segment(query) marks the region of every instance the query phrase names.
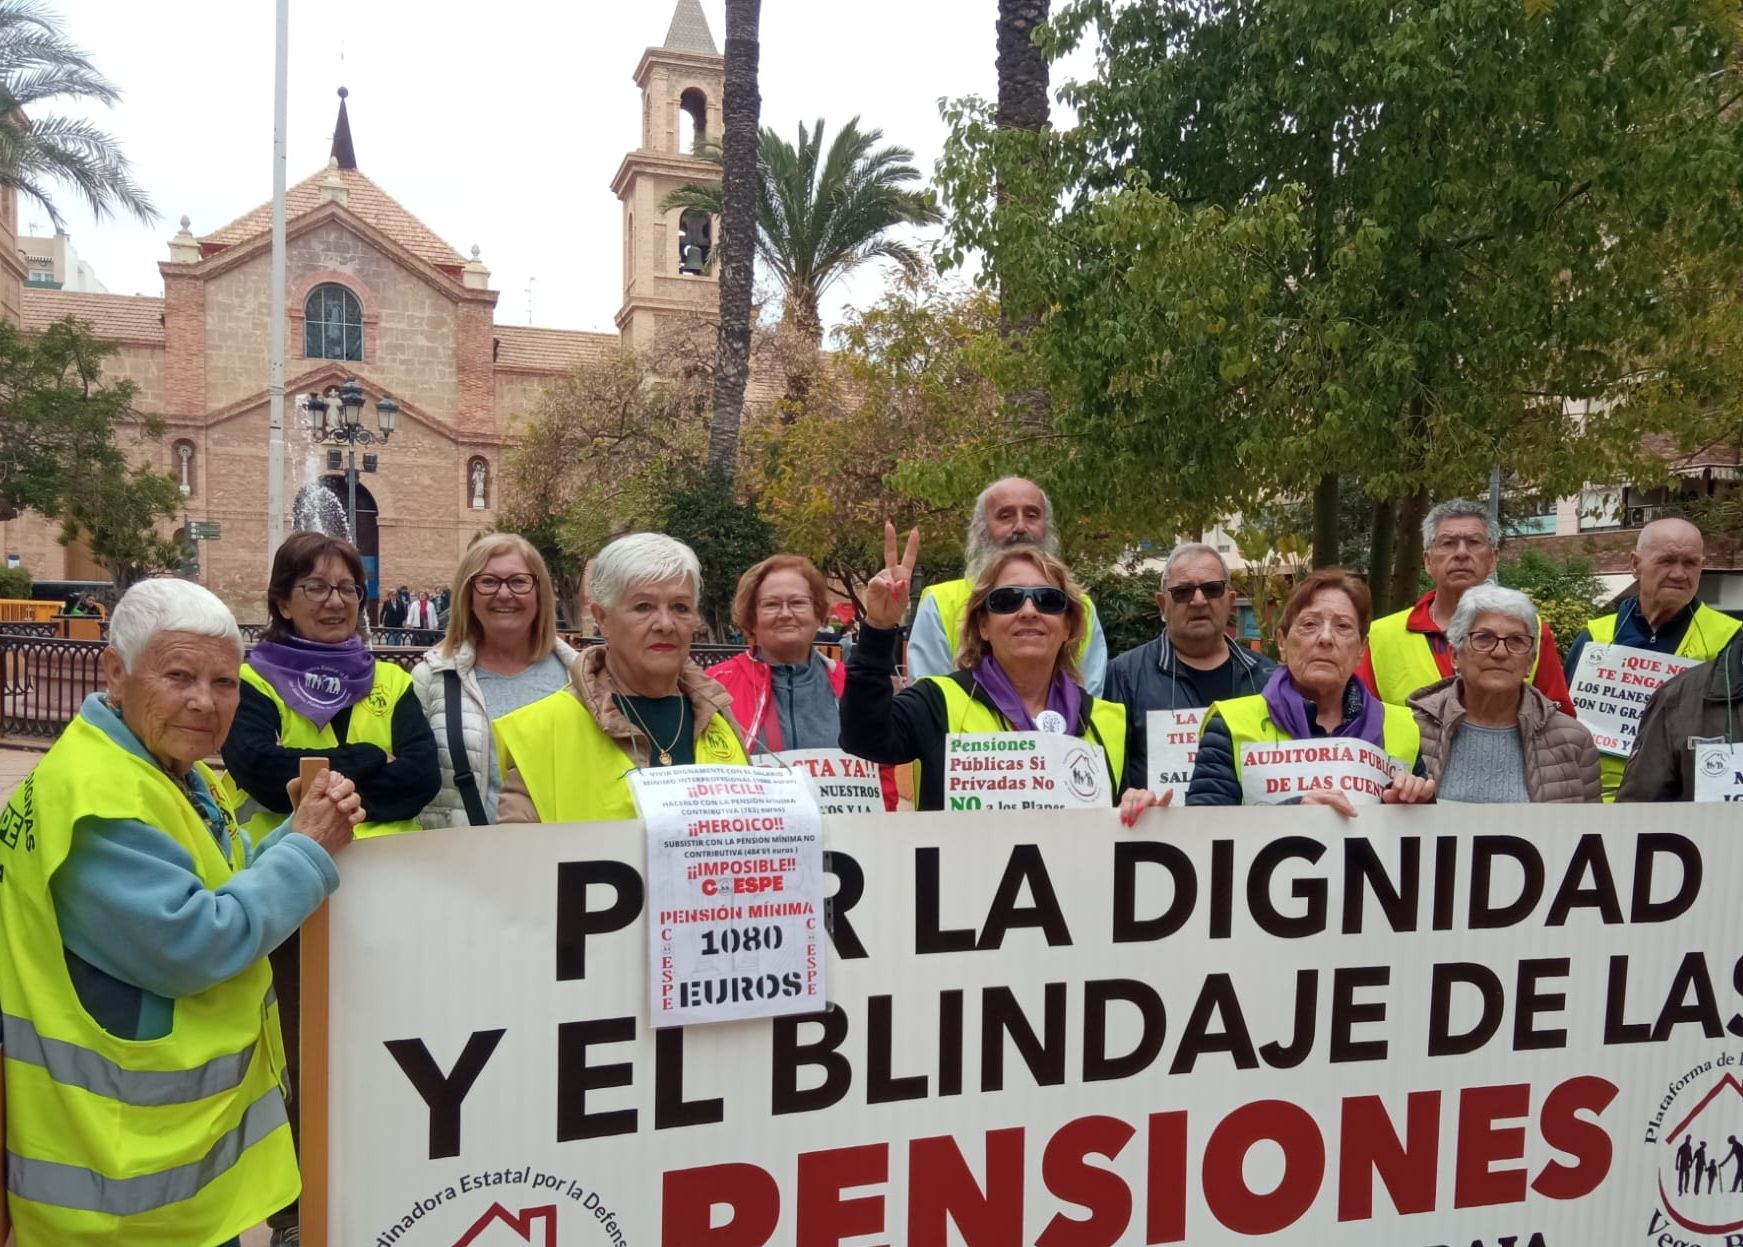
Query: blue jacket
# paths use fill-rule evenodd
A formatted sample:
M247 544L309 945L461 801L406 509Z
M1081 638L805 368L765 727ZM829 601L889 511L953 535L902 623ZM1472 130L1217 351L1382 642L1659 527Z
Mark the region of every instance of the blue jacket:
M1179 661L1164 629L1157 638L1119 656L1109 665L1103 697L1128 707L1128 739L1125 784L1126 788L1144 788L1147 778L1147 712L1209 706L1209 700L1198 689L1193 668ZM1260 693L1277 663L1267 656L1230 643L1227 648L1236 667L1232 697Z

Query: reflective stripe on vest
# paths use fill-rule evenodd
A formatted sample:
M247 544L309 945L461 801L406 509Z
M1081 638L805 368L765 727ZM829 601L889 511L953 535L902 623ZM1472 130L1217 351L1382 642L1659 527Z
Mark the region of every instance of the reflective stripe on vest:
M1273 723L1263 694L1254 694L1213 703L1201 724L1201 735L1213 717L1220 716L1229 729L1233 746L1232 757L1237 782L1241 780L1241 750L1244 745L1258 743L1277 743L1295 740ZM1408 769L1413 769L1420 755L1420 732L1412 710L1383 702L1383 748ZM1337 739L1314 737L1314 741Z
M1427 634L1409 629L1408 620L1415 610L1414 606L1373 621L1368 638L1368 650L1377 692L1382 701L1394 706L1403 707L1411 695L1447 677L1440 669ZM1534 681L1541 655L1534 656L1526 682Z
M220 784L202 764L197 768L225 812L225 828L216 835L177 784L153 764L129 752L83 717L75 720L13 795L0 822L0 989L11 1210L20 1243L69 1247L122 1242L131 1247L176 1247L231 1238L291 1201L300 1187L280 1085L284 1062L270 968L264 957L227 980L174 1001L172 1031L157 1039L131 1040L108 1034L85 1011L63 957L40 954L64 945L50 887L82 818L131 819L155 828L178 844L203 888L218 889L245 866L245 850Z
M938 687L943 695L946 709L945 733L996 733L1014 730L1008 719L996 710L973 697L954 678L933 676L923 678ZM1123 704L1096 698L1092 700L1088 727L1079 738L1098 744L1103 750L1111 777L1110 792L1118 797L1124 775L1127 722L1127 710ZM915 800L920 799L920 762L914 764Z
M279 743L283 748L304 750L335 749L344 744L373 744L391 756L394 752L392 721L400 700L414 688L409 674L397 664L377 661L372 690L351 707L345 741L340 741L331 724L318 728L308 718L290 709L270 683L245 662L241 668L241 678L271 701L278 711L280 726ZM244 825L257 840L277 828L286 815L270 810L240 787L236 788ZM354 836L362 838L422 830L416 818L396 821L367 821L355 827Z
M566 687L493 722L499 766L504 777L512 766L518 771L542 823L633 820L639 817L626 776L637 765L616 741L604 732L575 695ZM729 721L716 712L695 744L696 763L709 765L749 765L748 755Z
M961 648L961 633L973 592L973 582L966 579L958 579L926 587L922 593L922 600L929 597L933 598L937 606L947 645L954 661ZM1093 616L1094 608L1091 599L1085 594L1078 598L1086 611L1084 632L1078 651L1078 659L1081 664L1089 654L1092 630L1088 622Z
M1674 656L1697 659L1702 662L1713 661L1742 627L1743 623L1701 603L1697 603L1695 612L1676 650ZM1603 802L1613 802L1625 771L1627 760L1601 751L1599 755ZM1593 643L1609 644L1614 642L1619 624L1619 613L1612 613L1588 621L1587 631Z

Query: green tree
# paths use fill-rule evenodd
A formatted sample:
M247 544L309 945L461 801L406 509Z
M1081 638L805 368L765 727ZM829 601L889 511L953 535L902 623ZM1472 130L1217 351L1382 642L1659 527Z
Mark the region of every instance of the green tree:
M175 518L182 501L175 475L143 467L108 463L99 468L81 473L65 500L60 540L63 545L82 539L108 571L118 594L136 581L160 572L178 572L185 554L180 544L160 532L161 522Z
M751 339L751 305L754 281L757 180L757 134L761 105L758 79L760 0L726 0L723 109L722 176L718 202L721 267L716 362L713 379L713 404L708 437L708 462L712 471L730 481L736 473L741 418L750 365Z
M1021 352L1054 395L1046 436L1010 440L1061 508L1093 513L1134 538L1162 524L1183 530L1270 499L1313 499L1314 562L1336 561L1341 497L1352 478L1372 518L1371 545L1391 558L1373 577L1381 602L1402 600L1420 568L1419 520L1432 497L1478 491L1493 464L1546 493L1663 471L1641 435L1660 431L1679 443L1701 435L1720 360L1709 315L1716 296L1743 279L1743 140L1739 134L1736 13L1706 0L1556 4L1277 0L1074 0L1041 37L1053 53L1093 40L1097 74L1064 90L1078 124L1039 138L1000 133L986 103L955 103L941 180L951 213L953 257L979 248L1015 322L1034 317Z
M724 640L731 632L731 608L739 577L749 567L777 551L774 529L758 512L754 503L735 498L733 483L711 470L694 479L677 484L666 496L660 527L667 534L688 544L695 552L701 565L702 589L698 608L713 637Z
M1526 550L1516 559L1505 560L1499 565L1497 578L1500 584L1524 592L1533 600L1543 621L1548 623L1564 657L1578 632L1598 613L1599 604L1611 595L1596 574L1590 559L1572 555L1560 561L1536 550Z
M85 120L53 115L45 110L56 100L93 101L112 107L121 94L62 33L52 8L35 0L0 0L0 183L41 204L57 229L66 224L50 192L55 185L68 186L86 203L99 223L119 209L148 223L156 215L152 203L134 179L128 162L113 138Z
M766 127L761 132L756 189L756 253L776 279L783 295L783 316L815 344L822 343L821 296L833 282L869 262L886 258L912 277L923 273L924 259L911 244L889 236L897 226L935 224L940 218L929 192L912 188L920 176L911 149L894 145L880 146L882 130L861 130L856 116L838 131L825 149L825 123L820 118L811 130L801 122L796 145ZM724 187L691 185L669 194L661 206L722 213Z
M20 567L0 567L0 598L17 600L30 598L33 586L33 578L27 569Z

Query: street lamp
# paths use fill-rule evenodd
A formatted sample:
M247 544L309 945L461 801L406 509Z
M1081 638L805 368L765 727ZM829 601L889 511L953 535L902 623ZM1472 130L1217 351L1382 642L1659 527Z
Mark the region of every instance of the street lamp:
M346 475L347 497L346 511L348 527L354 543L358 541L356 514L356 495L358 478L356 446L387 442L396 428L399 404L386 393L376 402L377 430L372 431L362 425L362 413L367 397L355 378L348 378L338 387L329 389L324 396L311 394L305 396L305 408L309 413L316 441L345 445L349 448Z

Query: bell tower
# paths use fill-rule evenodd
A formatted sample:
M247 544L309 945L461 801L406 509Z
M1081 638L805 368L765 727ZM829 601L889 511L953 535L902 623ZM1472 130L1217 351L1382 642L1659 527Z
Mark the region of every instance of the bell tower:
M633 77L643 96L641 145L625 157L611 184L623 207L623 301L615 320L627 349L646 349L652 342L657 321L663 316L714 313L718 305L717 267L710 260L719 222L710 214L675 209L662 212L660 204L667 195L685 185L720 182L720 165L696 154L700 143L720 143L725 67L698 0L679 0L663 45L645 50Z

